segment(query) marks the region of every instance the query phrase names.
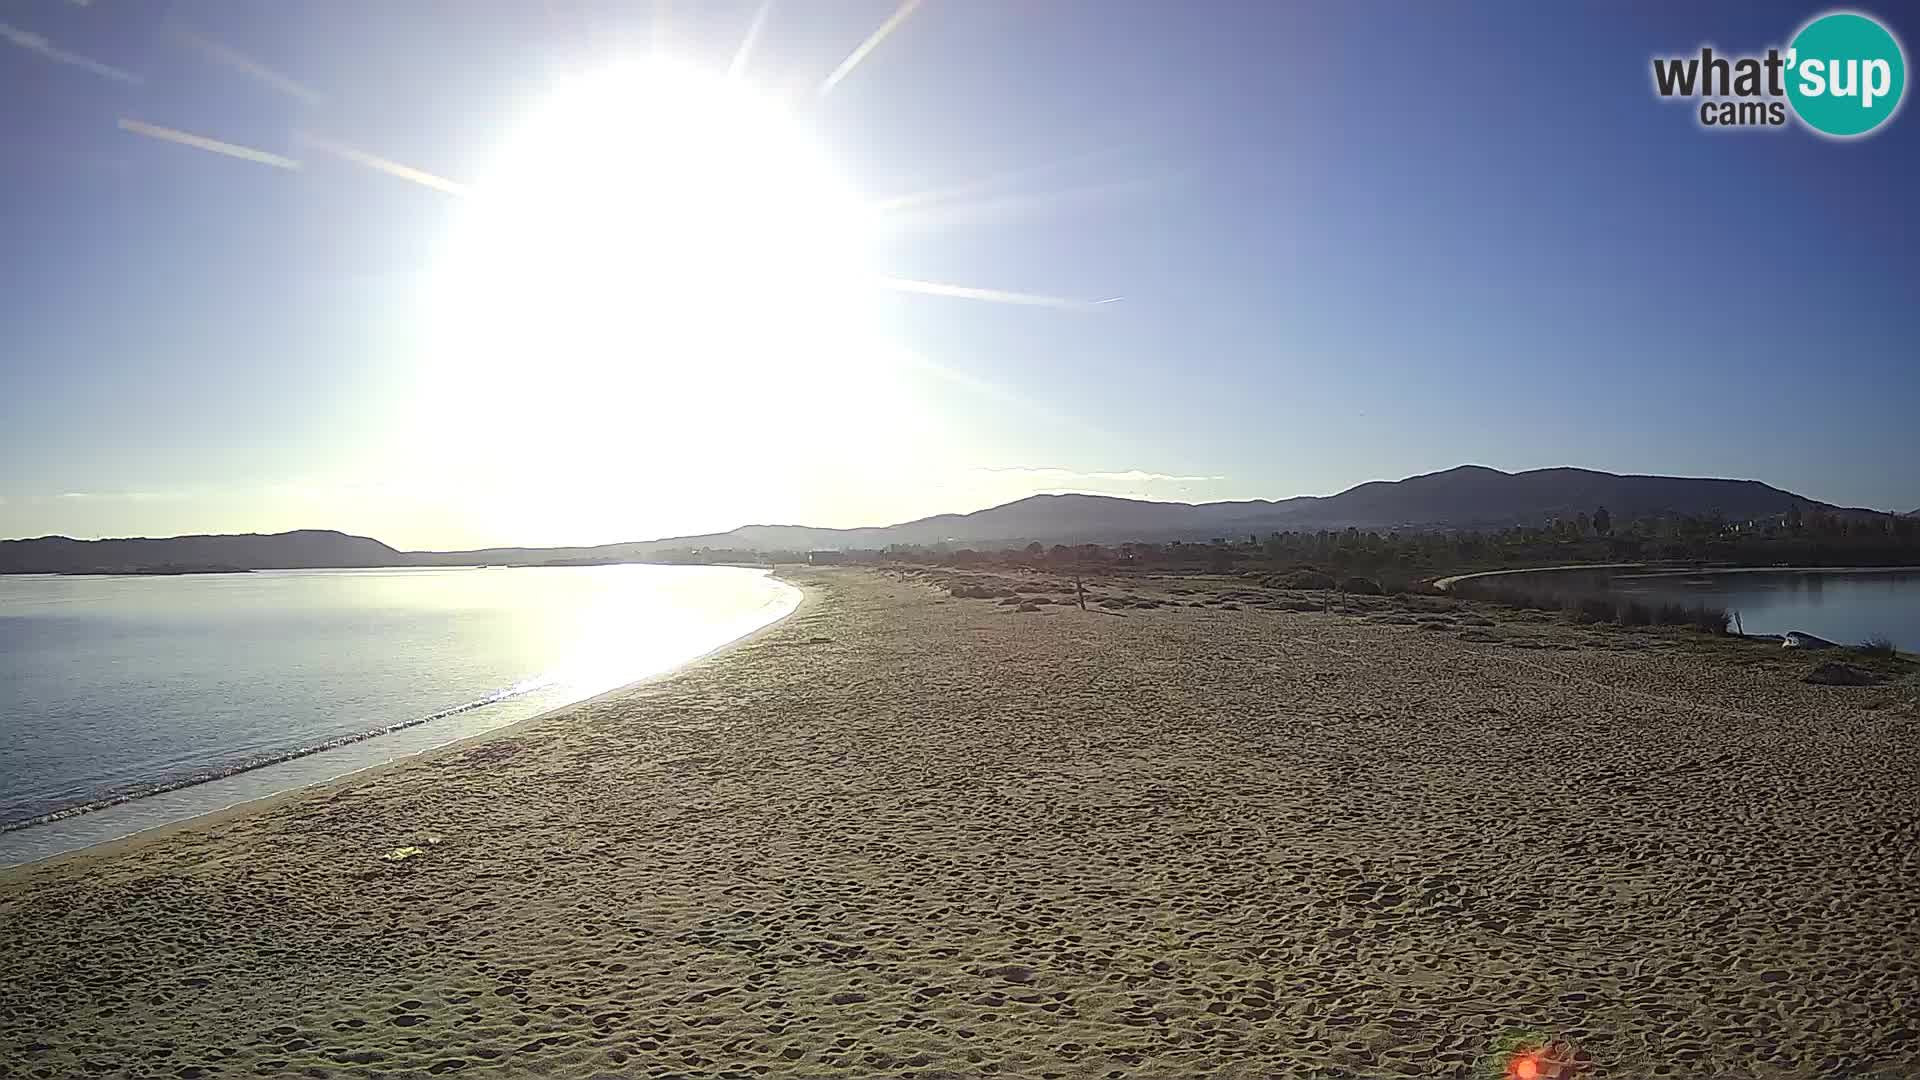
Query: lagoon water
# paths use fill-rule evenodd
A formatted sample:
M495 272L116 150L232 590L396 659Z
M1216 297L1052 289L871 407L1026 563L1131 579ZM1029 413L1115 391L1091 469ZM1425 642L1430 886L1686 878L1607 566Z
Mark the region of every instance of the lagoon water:
M523 719L670 669L781 617L797 604L798 592L759 571L738 568L621 565L592 567L323 570L152 577L0 576L0 831L0 865L32 860L348 773Z
M1613 575L1609 585L1614 591L1664 601L1721 606L1739 613L1742 627L1750 634L1802 631L1851 646L1873 637L1886 637L1903 650L1920 651L1920 570L1907 568L1883 570L1730 570L1706 572L1633 573Z

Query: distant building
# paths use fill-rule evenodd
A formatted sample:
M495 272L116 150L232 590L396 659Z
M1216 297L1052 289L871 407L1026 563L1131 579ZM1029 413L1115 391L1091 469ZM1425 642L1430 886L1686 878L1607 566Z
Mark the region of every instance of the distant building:
M846 563L846 553L833 550L815 550L808 553L808 561L810 565L834 565Z

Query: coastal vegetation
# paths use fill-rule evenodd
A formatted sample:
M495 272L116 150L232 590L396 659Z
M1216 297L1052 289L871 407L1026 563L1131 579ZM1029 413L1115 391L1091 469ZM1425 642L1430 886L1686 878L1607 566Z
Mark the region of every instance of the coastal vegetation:
M1285 532L1194 542L1046 545L1035 542L994 551L944 545L895 545L881 550L815 553L814 561L882 563L980 569L1073 570L1114 574L1211 573L1253 579L1266 588L1371 595L1432 594L1441 579L1486 572L1581 566L1654 565L1701 568L1732 565L1798 567L1920 565L1920 520L1790 510L1771 519L1734 521L1688 515L1618 522L1604 505L1591 511L1541 526L1519 526L1496 530L1332 530ZM1730 612L1720 605L1653 600L1610 592L1600 575L1504 573L1452 582L1451 595L1525 611L1547 612L1577 623L1603 623L1629 627L1672 626L1724 634L1734 629ZM772 553L774 561L798 560L800 553ZM1863 645L1863 651L1894 648L1883 642Z
M843 553L848 561L893 561L949 565L1085 565L1121 569L1291 572L1305 568L1340 576L1365 576L1387 587L1479 571L1567 565L1652 562L1799 567L1920 565L1920 519L1890 515L1866 516L1792 510L1772 518L1736 521L1690 515L1645 518L1621 524L1603 507L1539 526L1516 526L1495 530L1325 530L1225 537L1199 542L1044 545L1033 543L990 551L944 544L892 546L872 551ZM781 561L798 558L800 553L762 553Z

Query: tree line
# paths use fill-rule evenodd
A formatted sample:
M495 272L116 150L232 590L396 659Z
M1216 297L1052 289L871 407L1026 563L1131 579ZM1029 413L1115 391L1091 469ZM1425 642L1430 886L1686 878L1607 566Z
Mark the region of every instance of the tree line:
M1920 519L1891 515L1794 510L1770 519L1738 521L1695 515L1648 517L1621 524L1604 506L1547 523L1486 530L1315 530L1156 543L1020 545L987 550L955 545L895 545L879 550L834 553L833 561L914 563L930 565L1227 572L1308 568L1341 575L1363 575L1391 583L1482 570L1585 563L1674 561L1747 565L1824 566L1920 565ZM806 561L804 553L775 553L783 560Z

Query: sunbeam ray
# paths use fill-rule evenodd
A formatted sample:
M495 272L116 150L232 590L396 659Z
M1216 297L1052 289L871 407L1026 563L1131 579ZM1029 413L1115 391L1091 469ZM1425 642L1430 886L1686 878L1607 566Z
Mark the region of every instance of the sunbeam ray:
M1015 305L1046 307L1067 310L1082 310L1119 301L1120 296L1092 301L1084 301L1038 294L1032 294L902 278L882 278L877 282L883 288L903 292Z
M1000 405L1027 411L1051 424L1076 428L1093 435L1105 436L1105 429L1081 416L1068 412L1034 396L1020 393L1001 384L937 361L931 357L912 350L903 350L897 355L905 366L951 383L962 390L990 399Z
M243 160L290 170L300 170L302 166L299 160L257 149L123 117L117 122L120 129L137 134Z
M322 100L322 96L310 88L255 61L230 47L199 34L183 29L176 29L172 35L180 42L201 52L213 60L254 79L280 92L310 105L319 105Z
M399 179L453 195L465 195L468 186L425 171L380 157L341 143L307 132L301 132L295 137L302 143L314 149Z
M658 59L669 51L668 43L672 0L653 0L650 33L650 49L653 56Z
M824 81L817 92L819 96L824 97L893 32L919 7L922 0L903 0L899 8L871 35L846 58Z
M729 80L738 80L743 76L745 67L761 33L773 4L773 0L763 0L752 21L741 44L735 53L728 67L726 75Z

